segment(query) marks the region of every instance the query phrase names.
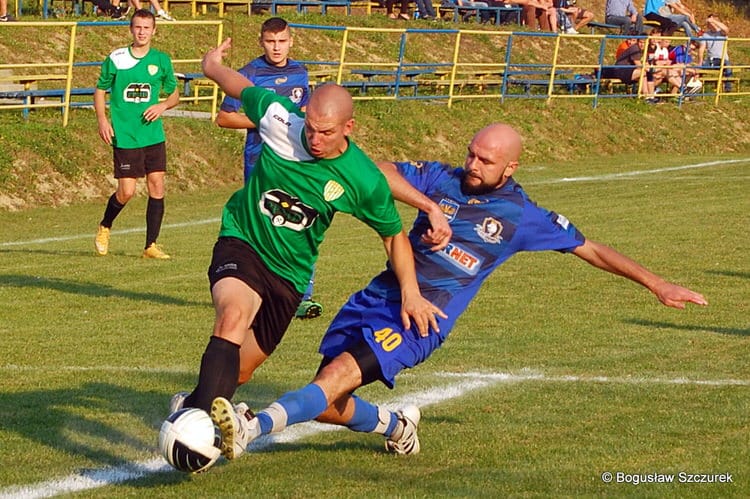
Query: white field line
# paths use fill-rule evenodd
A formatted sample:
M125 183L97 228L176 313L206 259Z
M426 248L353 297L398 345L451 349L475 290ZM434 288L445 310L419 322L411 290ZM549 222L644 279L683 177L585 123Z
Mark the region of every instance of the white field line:
M551 376L529 369L524 369L519 374L507 373L437 373L438 377L461 380L459 382L427 389L423 391L404 395L390 400L382 405L391 409L410 404L425 407L463 396L472 391L502 383L536 382L569 383L647 384L680 385L725 386L750 386L750 380L729 379L723 380L707 380L683 378L659 378L588 376L567 375ZM0 490L0 499L26 499L51 497L61 494L79 492L116 484L144 477L151 474L169 472L175 472L160 456L146 461L130 463L125 465L84 471L61 478L24 486L12 486ZM291 443L322 432L342 430L340 427L311 422L293 426L278 434L262 437L251 444L249 451L270 447L277 443Z
M523 185L535 185L578 182L617 180L619 179L677 171L701 168L706 168L716 166L750 162L750 158L744 158L746 159L722 160L670 167L661 168L649 170L641 170L592 176L574 177L546 180L531 182L524 182Z
M615 180L632 177L699 168L707 168L716 166L750 162L750 158L745 159L723 160L649 170L643 170L594 176L577 177L554 179L532 182L524 182L524 185L536 185L592 181L600 181ZM0 248L4 247L23 246L92 238L92 233L45 238L23 241L0 242ZM163 229L179 228L220 222L218 218L170 224L164 224ZM144 227L111 231L113 235L141 232L145 231Z

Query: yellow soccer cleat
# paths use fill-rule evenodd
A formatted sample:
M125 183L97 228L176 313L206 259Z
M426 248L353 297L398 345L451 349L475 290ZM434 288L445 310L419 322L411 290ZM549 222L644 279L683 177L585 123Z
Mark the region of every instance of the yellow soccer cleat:
M99 255L104 256L108 254L108 249L110 237L110 228L105 227L100 225L98 228L97 233L95 237L95 246L96 250Z
M149 247L144 250L142 257L152 259L167 260L171 258L170 255L166 254L156 243L152 243Z

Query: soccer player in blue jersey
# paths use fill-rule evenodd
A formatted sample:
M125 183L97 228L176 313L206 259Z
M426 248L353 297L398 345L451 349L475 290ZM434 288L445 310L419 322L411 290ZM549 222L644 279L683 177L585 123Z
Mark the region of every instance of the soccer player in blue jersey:
M244 403L235 408L226 400L214 399L214 407L244 415L234 419L246 444L261 435L279 431L289 425L313 419L323 422L343 425L355 431L377 433L386 436L386 450L399 454L416 454L420 449L417 428L421 415L414 405L392 413L352 394L357 388L379 380L393 389L396 374L426 360L446 339L458 317L464 312L486 278L513 254L523 251L550 250L573 254L596 267L632 280L646 287L666 306L684 308L686 303L708 304L702 295L667 281L606 245L587 239L564 216L537 206L513 178L522 149L520 136L511 126L497 123L480 130L471 141L463 169L437 162L380 164L395 197L421 210L409 235L413 249L418 280L423 296L441 308L448 316L438 320L438 329L423 335L401 326L399 288L392 270L388 268L372 280L366 288L352 295L334 319L323 339L319 351L324 356L320 369L312 382L299 390L287 393L252 418ZM441 250L433 251L434 240L425 235L436 216L448 218L452 231L450 242Z
M266 20L261 27L259 42L264 54L249 62L238 71L256 86L272 90L276 93L290 98L298 107L304 111L309 99L309 82L307 70L305 66L289 58L289 53L293 43L293 38L288 24L283 18L273 17ZM247 182L262 148L263 142L256 126L245 114L240 112L242 108L240 100L227 95L222 102L215 123L224 128L247 129L244 153L244 181ZM322 305L313 299L314 269L308 287L296 312L295 317L304 319L318 317L322 312Z

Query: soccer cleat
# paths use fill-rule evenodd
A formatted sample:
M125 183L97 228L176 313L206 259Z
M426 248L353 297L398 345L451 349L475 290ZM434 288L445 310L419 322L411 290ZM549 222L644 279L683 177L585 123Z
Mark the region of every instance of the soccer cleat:
M175 21L175 18L173 17L167 12L162 9L158 11L156 17L168 21Z
M400 436L393 440L390 438L386 440L385 447L388 452L401 455L408 455L420 453L420 445L417 433L417 429L422 414L417 406L408 406L396 412L397 417L402 425L402 430Z
M320 316L322 312L322 305L314 301L310 300L303 300L299 305L297 310L294 316L299 319L311 319Z
M172 396L170 400L169 407L169 413L170 415L179 410L183 408L184 403L185 399L189 396L189 392L181 391Z
M142 257L145 258L154 259L167 260L171 258L170 255L166 254L156 243L152 243L151 245L144 250Z
M95 237L95 246L96 250L99 255L104 256L108 254L108 249L110 237L110 228L105 227L100 225L98 228L97 233Z
M235 459L245 452L248 444L260 434L257 425L257 420L244 402L234 407L230 401L222 397L218 397L212 402L210 414L212 420L218 426L221 433L221 452L227 460Z

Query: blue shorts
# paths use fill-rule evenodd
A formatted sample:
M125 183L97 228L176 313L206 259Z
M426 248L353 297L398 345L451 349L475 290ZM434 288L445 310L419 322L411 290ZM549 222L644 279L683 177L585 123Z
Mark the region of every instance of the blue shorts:
M433 332L423 339L415 330L404 331L400 315L402 303L390 301L362 290L354 294L338 313L321 341L319 352L327 357L334 358L356 344L364 341L369 345L376 357L382 374L381 380L390 388L394 388L396 375L404 369L414 367L427 359L432 352L441 346L443 338Z

